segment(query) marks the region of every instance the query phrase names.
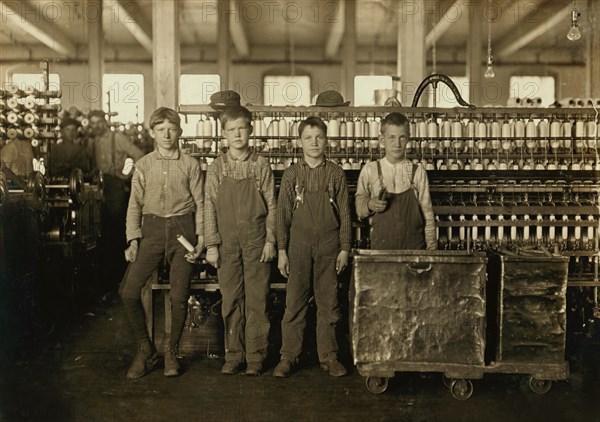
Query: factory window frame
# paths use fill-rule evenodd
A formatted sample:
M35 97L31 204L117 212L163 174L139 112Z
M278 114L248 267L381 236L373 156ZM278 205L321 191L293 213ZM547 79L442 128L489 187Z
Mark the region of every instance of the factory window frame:
M436 107L445 108L451 108L459 105L452 90L445 83L438 83L436 93ZM465 76L450 76L450 79L454 82L462 97L465 101L469 102L469 79ZM430 95L430 106L433 106L433 97ZM427 89L433 89L431 84Z
M354 106L371 106L376 105L375 94L375 90L386 89L391 89L394 87L392 77L383 75L358 75L354 77Z
M105 110L109 110L109 93L110 95L110 113L116 112L117 114L112 121L125 123L130 122L138 123L144 119L144 78L143 74L131 74L107 73L103 75L103 82L102 103L105 107Z
M310 105L311 97L311 80L310 76L304 75L295 76L275 75L265 75L263 79L263 91L264 105L279 106L306 106Z
M510 98L531 99L540 99L541 103L536 103L530 105L537 106L546 107L550 105L555 101L556 87L556 80L554 76L533 76L521 75L519 76L511 76L509 81L510 93Z
M210 96L216 92L220 91L220 75L216 74L181 74L179 82L179 103L183 105L186 104L208 104L210 101ZM181 124L183 132L183 136L194 136L195 134L197 120L183 117Z
M56 91L60 89L60 75L56 73L49 73L49 87L45 88L42 73L13 73L10 77L10 84L17 84L21 90L27 90L30 86L40 91L48 90L52 91ZM61 102L60 98L51 98L49 101L50 104L58 104ZM42 104L44 100L40 98L35 100L37 103Z

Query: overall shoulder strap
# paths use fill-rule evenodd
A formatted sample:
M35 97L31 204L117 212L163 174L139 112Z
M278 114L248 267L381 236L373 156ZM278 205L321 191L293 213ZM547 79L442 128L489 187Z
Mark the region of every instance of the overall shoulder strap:
M327 189L330 199L333 201L335 197L335 193L334 180L333 176L335 167L333 163L327 161L325 162L326 170L326 175L325 175L327 183Z

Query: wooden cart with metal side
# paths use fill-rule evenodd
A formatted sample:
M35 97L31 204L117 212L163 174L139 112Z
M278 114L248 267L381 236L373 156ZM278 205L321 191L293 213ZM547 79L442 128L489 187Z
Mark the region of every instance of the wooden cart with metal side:
M484 373L484 355L486 336L486 297L485 293L487 257L483 254L460 251L400 251L354 250L354 259L351 307L351 329L353 358L359 373L366 377L366 388L373 393L383 393L387 388L389 379L397 372L442 372L449 381L450 393L459 400L469 399L474 389L470 379L481 379Z
M537 394L543 394L550 390L553 381L566 379L569 373L568 363L565 359L566 329L566 297L569 257L550 254L540 254L533 251L526 251L520 254L508 253L490 255L488 270L488 349L492 354L490 363L484 368L487 373L527 374L530 389Z

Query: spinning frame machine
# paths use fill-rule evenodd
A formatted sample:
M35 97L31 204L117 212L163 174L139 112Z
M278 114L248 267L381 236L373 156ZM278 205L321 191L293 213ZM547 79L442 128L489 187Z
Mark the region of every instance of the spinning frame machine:
M311 115L319 115L328 125L327 157L341 165L346 171L352 199L360 170L365 163L384 157L385 151L378 138L380 121L390 111L402 112L411 120L411 140L407 148L407 158L424 165L428 174L437 227L438 249L518 253L522 251L550 251L569 258L568 294L570 311L577 327L581 327L600 315L598 300L599 275L600 165L598 134L599 127L598 108L477 108L468 104L457 95L457 99L464 108L439 108L415 107L426 84L445 81L443 75L433 75L420 85L412 107L290 107L248 106L254 117L254 130L249 142L251 148L270 160L278 184L284 169L303 155L297 141L297 126L301 120ZM206 105L181 105L178 110L185 116L198 116L196 135L181 138L183 150L198 158L204 170L213 159L227 150L226 140L221 135L218 113ZM368 227L354 218L354 247L369 247ZM215 280L203 271L199 280L209 278Z

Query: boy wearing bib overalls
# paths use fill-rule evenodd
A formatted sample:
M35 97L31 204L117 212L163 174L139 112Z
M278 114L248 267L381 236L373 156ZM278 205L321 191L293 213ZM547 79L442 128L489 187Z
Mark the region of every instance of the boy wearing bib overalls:
M380 140L384 143L386 155L383 159L366 164L361 170L358 181L356 197L356 208L358 217L362 219L369 217L371 225L370 240L372 249L386 250L395 249L422 249L435 250L437 245L434 217L426 170L419 164L414 164L405 157L406 146L410 138L410 125L408 119L402 114L394 112L387 115L381 122Z
M283 175L278 201L277 231L279 251L278 267L282 275L288 278L286 290L286 308L282 323L282 336L281 359L274 371L273 376L282 378L289 376L301 352L312 279L312 286L317 307L317 349L322 368L333 376L343 376L348 372L337 359L338 347L335 330L340 317L337 295L337 277L347 265L351 242L351 220L349 211L348 190L344 170L338 165L325 159L324 153L327 142L325 123L319 117L310 117L299 124L299 134L304 155L303 159L286 170Z
M207 248L206 260L218 269L218 280L222 298L222 311L225 333L225 363L220 373L231 375L239 372L244 361L247 363L245 375L261 375L267 351L267 340L270 326L266 311L266 305L269 286L270 262L276 254L275 244L276 208L274 176L268 161L249 149L249 137L252 132L252 116L249 110L240 106L225 108L220 117L221 125L229 146L228 152L221 155L208 167L205 188L205 236Z

